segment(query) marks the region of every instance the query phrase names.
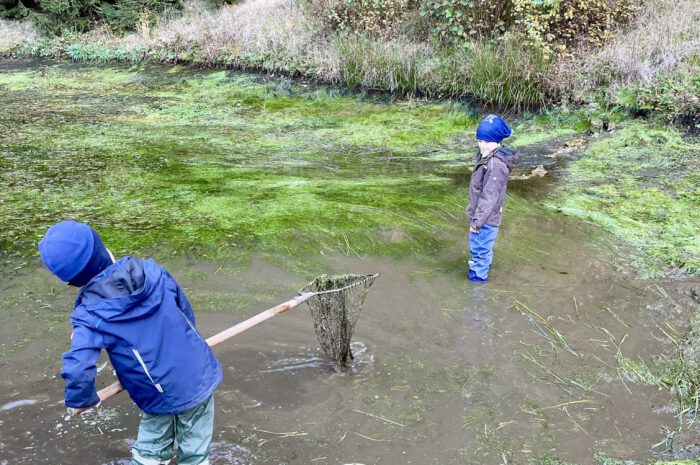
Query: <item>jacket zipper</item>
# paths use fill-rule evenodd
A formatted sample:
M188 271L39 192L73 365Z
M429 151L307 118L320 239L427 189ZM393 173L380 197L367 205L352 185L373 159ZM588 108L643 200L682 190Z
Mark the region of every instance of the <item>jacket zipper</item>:
M160 384L155 382L152 377L146 365L139 352L135 348L131 348L134 354L144 371L147 376L159 393L165 392Z

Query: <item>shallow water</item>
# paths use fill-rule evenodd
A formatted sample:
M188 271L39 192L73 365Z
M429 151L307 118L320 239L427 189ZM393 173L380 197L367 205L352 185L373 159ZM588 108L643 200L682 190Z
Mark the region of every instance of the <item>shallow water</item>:
M417 159L398 159L426 141L406 142L407 134L389 135L383 145L366 137L375 156L365 160L357 145L343 148L326 111L338 102L322 100L305 108L314 124L326 120L325 137L314 131L302 133L330 146L330 154L315 154L283 132L269 135L293 144L289 157L273 149L278 139L256 152L230 140L200 158L186 176L157 171L157 157L142 155L149 169L140 182L155 182L163 198L197 205L235 195L242 183L204 182L201 172L237 175L239 169L272 170L285 175L270 180L261 178L257 195L276 187L291 196L320 176L339 216L304 216L304 228L294 229L285 222L279 236L235 237L245 245L237 255L190 248L192 234L202 243L210 239L199 229L187 229L192 218L177 212L178 226L165 237L158 234L170 219L165 203L143 204L136 184L128 195L118 196L118 185L90 182L73 191L53 175L58 148L80 155L85 132L72 133L40 150L21 150L3 140L3 169L22 178L12 196L2 197L15 216L21 201L31 203L28 218L43 200L60 204L96 189L110 198L87 199L82 210L47 211L39 220L14 216L21 241L27 241L58 214L109 215L102 221L108 239L120 244L127 236L145 232L137 250L155 257L182 284L196 310L199 329L206 337L287 299L319 273L382 273L370 290L354 334L355 367L338 374L317 346L308 308L297 308L247 331L214 349L226 373L216 395L217 413L211 463L216 464L409 464L596 463L595 453L639 461L662 457L663 448L651 448L665 437L664 428L676 428L674 401L667 392L628 381L618 372L617 353L633 359L670 350L662 330L685 328L690 304L671 281L637 281L626 273L619 250L591 237L590 227L548 214L537 203L557 181L552 177L513 182L490 283L476 286L465 281L466 262L462 220L467 165L457 150L460 135L447 135ZM22 247L0 286L0 464L128 464L130 443L137 433L139 414L125 394L110 400L98 412L70 419L61 404L60 353L67 347L70 330L67 318L75 290L58 283ZM35 99L48 107L28 111L37 121L17 123L27 141L31 132L40 133L47 121L72 120L65 128L74 131L96 118L118 127L118 116L90 82L86 90L61 68L49 68L56 94ZM147 83L164 79L164 69L104 72L118 83L106 95L113 99L124 84L131 114L139 98L151 105ZM353 192L333 190L340 181L359 182L371 176L383 189L351 197L356 210L339 201ZM230 234L237 226L224 223L231 210L199 209L202 223L216 222L217 235ZM122 207L157 211L164 216L144 223L126 216L110 223L110 214ZM372 227L357 242L342 240L345 213ZM386 177L414 198L386 206L371 199L386 192ZM170 75L186 92L210 74L180 70ZM542 164L546 145L524 147L526 168ZM182 142L179 168L195 160L196 141ZM391 108L378 106L386 132L398 131ZM254 227L275 226L267 203L257 197L259 216L268 220ZM361 207L370 202L389 225L382 228ZM198 115L177 113L176 119L195 118L208 136L215 132ZM97 375L101 387L115 380L108 364ZM61 92L85 94L77 110ZM43 191L26 188L31 176L47 182ZM244 113L229 124L264 124ZM290 133L300 134L299 121L284 113ZM387 256L376 252L382 244L395 244L397 253ZM419 210L443 207L441 216L424 217ZM26 72L28 66L5 66L4 73ZM5 90L25 86L5 77ZM93 148L119 137L91 140ZM278 240L289 246L280 259ZM19 106L5 120L22 117ZM436 223L426 229L416 225L429 220ZM119 160L108 159L113 168L122 167ZM160 95L159 111L169 109ZM32 154L41 164L26 164ZM99 68L87 68L91 80ZM293 105L281 98L274 105ZM687 441L700 441L693 431Z
M631 359L660 351L662 333L655 325L681 325L682 315L673 316L673 300L660 298L643 284L617 277L601 256L580 242L581 232L566 224L552 224L541 232L545 241L564 233L567 258L551 259L557 248L538 263L524 263L506 270L497 260L492 283L480 287L466 284L459 269L434 271L414 262L334 257L328 264L339 272L382 272L370 293L357 327L354 346L357 359L353 369L339 375L318 348L309 311L300 307L254 328L215 348L226 375L216 395L217 415L213 463L411 463L460 464L536 463L548 456L580 464L593 464L595 450L626 459L646 459L657 455L650 447L663 438L662 427L674 427L673 401L666 392L621 380L616 369L617 344L627 335L621 349ZM128 441L135 436L139 416L125 394L108 401L98 413L79 418L67 418L60 403L59 354L68 343L69 326L63 321L52 331L26 332L27 344L3 356L2 403L17 397L36 399L34 404L0 411L2 455L13 463L84 463L87 455L99 463L117 463L128 458ZM165 261L196 302L203 295L232 299L240 287L264 290L270 281L283 290L298 287L310 277L293 275L257 260L247 271L219 267L218 280L232 282L227 288L206 277L188 278L189 272L208 270L221 263ZM2 304L8 321L45 320L55 309L41 308L36 296L51 294L54 285L43 270L35 268L10 282L5 291L14 296L12 305ZM198 325L207 336L292 296L294 291L275 291L253 307L198 312ZM556 344L512 304L516 300L529 306L561 332L573 353ZM72 290L61 287L50 301L58 307L69 308ZM114 381L109 369L98 374L100 387ZM504 233L500 249L506 248L513 236ZM3 328L3 341L11 340L9 329ZM578 314L572 299L577 296Z

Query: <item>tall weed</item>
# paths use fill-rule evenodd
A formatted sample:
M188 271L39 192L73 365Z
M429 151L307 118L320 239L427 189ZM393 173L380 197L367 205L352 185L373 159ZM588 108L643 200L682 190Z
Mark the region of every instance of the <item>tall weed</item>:
M495 44L484 42L473 43L468 46L439 51L426 44L418 44L404 39L380 40L356 34L336 36L332 44L338 55L338 71L337 82L400 93L425 95L433 97L454 97L471 99L490 106L508 110L521 110L539 107L545 102L545 89L544 85L548 64L541 55L510 42Z
M544 83L549 65L543 56L532 50L523 47L513 42L498 43L478 42L469 47L455 49L444 57L440 71L440 85L444 94L471 97L492 106L507 109L523 110L539 107L545 103L546 96Z
M343 84L356 85L371 89L386 90L406 95L415 94L425 89L426 81L434 59L434 53L431 47L425 44L419 44L400 39L386 40L377 40L364 35L354 34L336 36L331 44L337 53L338 59L337 76L329 76L329 79Z

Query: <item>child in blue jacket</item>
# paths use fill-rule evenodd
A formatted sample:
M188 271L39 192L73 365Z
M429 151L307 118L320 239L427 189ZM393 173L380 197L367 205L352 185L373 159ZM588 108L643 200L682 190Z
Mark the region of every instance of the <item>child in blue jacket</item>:
M145 260L127 256L115 262L96 232L86 224L68 220L50 227L38 246L44 265L61 280L80 288L71 317L73 328L70 350L63 354L62 376L65 381L65 403L72 415L99 404L95 386L96 364L102 349L106 350L120 382L144 413L132 452L134 465L168 464L173 458L173 446L176 438L178 465L208 464L209 447L213 430L214 408L213 393L223 377L221 367L207 343L197 330L192 309L184 293L168 272L150 259Z

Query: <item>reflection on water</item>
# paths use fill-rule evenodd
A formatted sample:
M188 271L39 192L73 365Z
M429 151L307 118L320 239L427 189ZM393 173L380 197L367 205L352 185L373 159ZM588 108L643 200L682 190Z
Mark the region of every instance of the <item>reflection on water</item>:
M221 441L219 442L212 442L211 446L210 461L211 465L246 465L254 463L256 458L249 448L236 444Z
M482 366L492 362L494 353L491 328L492 322L492 304L489 300L488 284L477 283L469 286L466 296L466 302L463 314L464 331L460 339L461 349L467 363L473 366Z
M38 401L31 399L21 399L23 400L19 400L7 403L2 406L2 410L11 410L11 409L27 405L31 405L36 403Z
M283 358L269 362L267 368L258 372L262 373L287 372L294 374L303 370L313 369L314 370L322 369L324 371L335 371L333 362L326 357L317 347L305 349L293 356ZM374 361L374 357L372 353L368 352L366 345L362 342L357 341L351 343L351 350L354 357L352 365L349 369L351 372L356 373L368 367L371 367Z

